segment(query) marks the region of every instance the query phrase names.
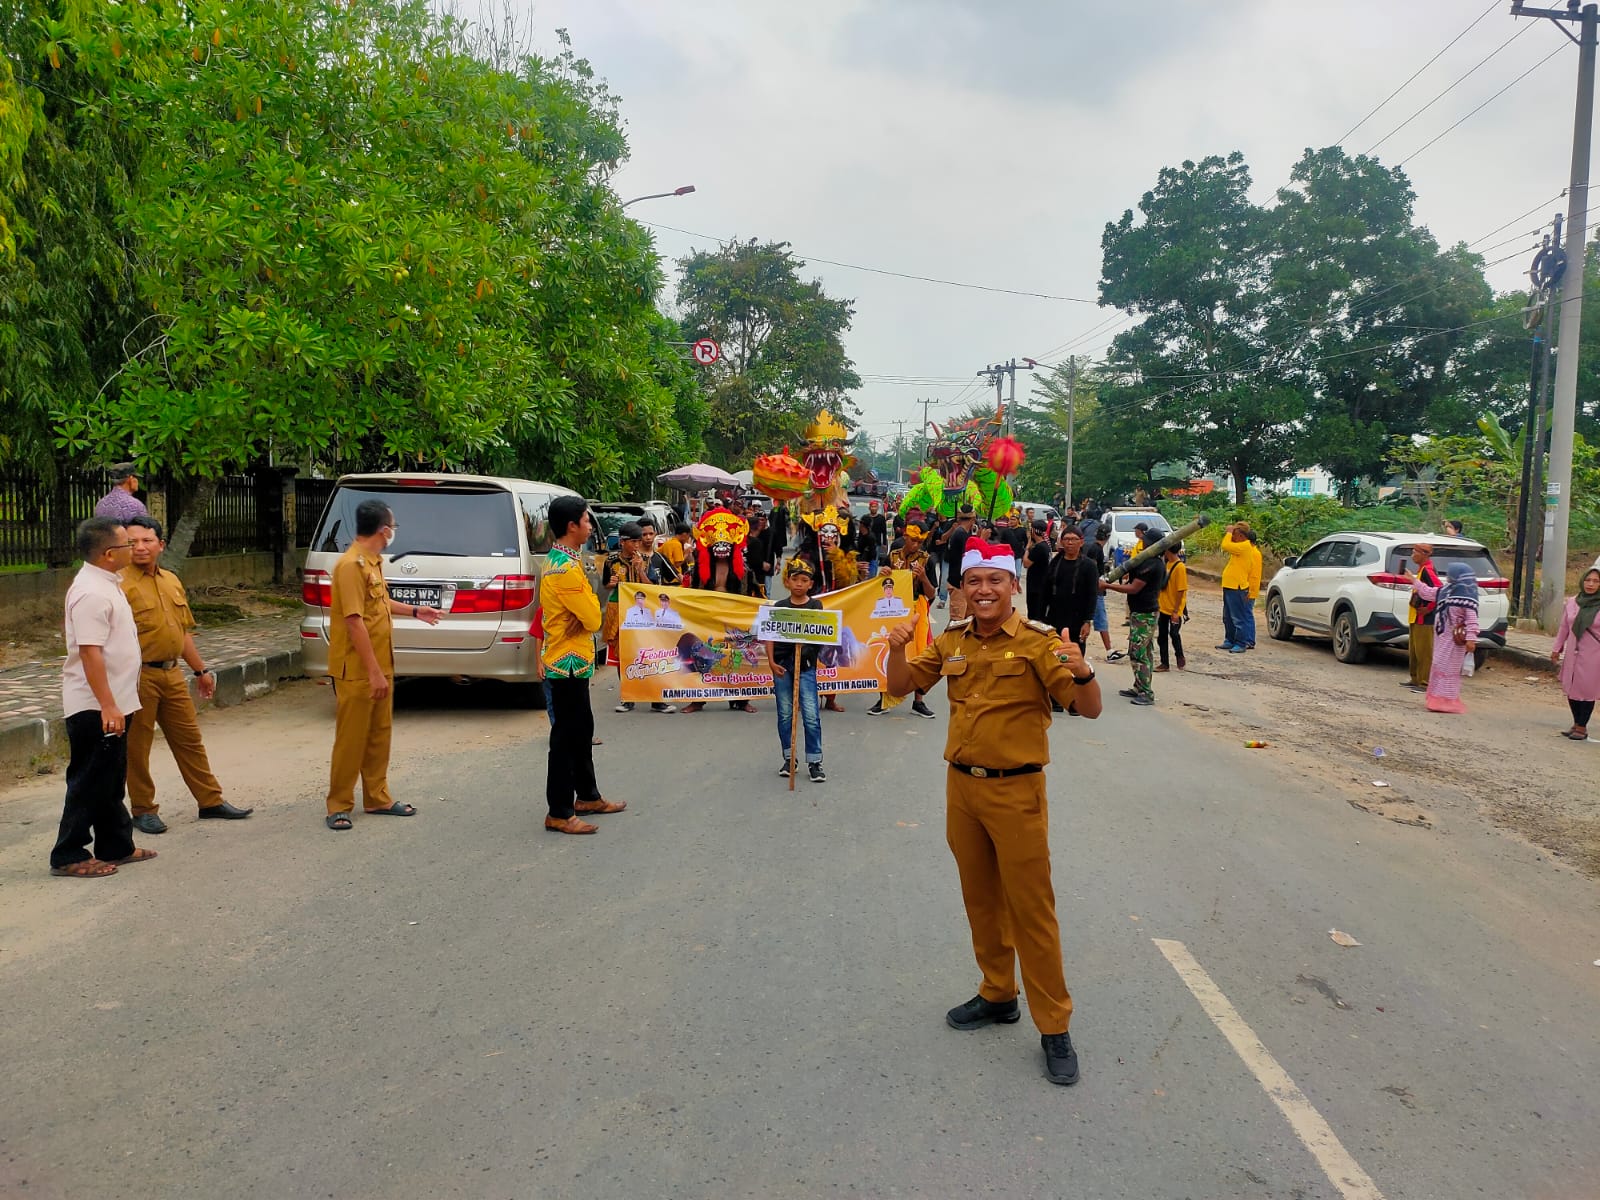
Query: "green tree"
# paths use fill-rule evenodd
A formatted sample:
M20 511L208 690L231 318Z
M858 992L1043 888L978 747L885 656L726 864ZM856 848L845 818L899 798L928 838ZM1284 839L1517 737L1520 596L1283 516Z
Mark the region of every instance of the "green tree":
M1273 229L1270 216L1249 201L1250 176L1238 152L1162 169L1155 186L1139 202L1141 221L1129 210L1104 229L1101 300L1145 319L1114 339L1108 361L1114 376L1124 382L1116 397L1119 417L1136 416L1150 434L1179 429L1187 455L1210 470L1233 474L1240 498L1248 496L1249 479L1281 479L1300 465L1300 424L1306 406L1288 379L1287 366L1268 334L1267 290Z
M1304 455L1341 480L1348 496L1360 478L1380 475L1393 438L1427 430L1430 410L1455 391L1457 368L1475 345L1470 325L1493 303L1479 257L1460 247L1442 251L1430 233L1413 221L1414 194L1404 173L1365 156L1350 159L1338 146L1304 152L1271 215L1269 337L1282 356L1289 379L1310 398Z
M0 8L0 463L26 467L49 476L65 464L52 440L52 414L71 405L92 404L129 353L135 353L157 333L138 310L133 282L133 245L118 225L131 185L139 148L133 134L102 101L102 84L74 53L64 20L65 3L30 0Z
M138 283L148 319L105 404L95 393L62 398L56 414L59 444L73 453L117 449L200 484L172 541L180 557L205 505L207 481L268 456L335 467L392 466L522 470L600 495L644 474L686 436L678 417L693 417L694 391L667 354L672 327L653 307L663 279L647 233L623 216L606 179L627 149L611 99L569 48L550 61L523 55L512 70L487 59L468 27L434 13L424 0L299 0L248 6L198 2L82 5L55 44L98 78L105 110L141 144L136 186L126 205L125 227L138 246Z
M847 393L861 384L842 343L853 316L853 302L829 297L818 282L800 278L805 264L793 255L786 242L733 241L714 252L701 251L682 259L677 297L686 330L692 338L709 337L721 344L722 358L704 371L709 409L706 441L716 459L730 469L741 469L756 455L789 444L797 449L803 430L820 408L826 408L843 421L858 412Z

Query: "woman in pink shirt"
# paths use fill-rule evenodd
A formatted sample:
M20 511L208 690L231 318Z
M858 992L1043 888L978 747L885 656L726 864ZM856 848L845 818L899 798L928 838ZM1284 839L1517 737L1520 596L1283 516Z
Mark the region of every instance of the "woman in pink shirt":
M1595 621L1600 612L1600 565L1589 569L1582 578L1577 595L1566 600L1560 626L1554 642L1551 660L1560 663L1560 682L1573 716L1573 726L1562 735L1574 741L1588 740L1587 723L1600 696L1600 622Z

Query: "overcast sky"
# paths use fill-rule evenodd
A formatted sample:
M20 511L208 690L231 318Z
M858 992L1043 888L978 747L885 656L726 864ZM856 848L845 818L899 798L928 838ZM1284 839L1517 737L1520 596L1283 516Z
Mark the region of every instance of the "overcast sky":
M669 260L732 237L788 240L830 294L854 299L857 314L846 346L865 382L857 398L869 433L890 440L900 419L917 430L928 397L933 420L965 409L978 368L1016 355L1046 360L1102 352L1122 318L1089 304L919 283L820 263L817 258L998 288L1096 299L1102 227L1136 204L1163 166L1239 149L1250 167L1258 201L1268 199L1306 147L1330 145L1460 33L1465 35L1343 144L1363 153L1522 29L1527 30L1377 149L1383 163L1404 164L1417 195L1416 216L1444 244L1478 241L1488 260L1515 255L1488 272L1496 289L1521 287L1536 228L1556 210L1568 177L1577 52L1551 22L1510 18L1510 3L1484 0L1165 0L1144 4L1055 0L512 0L509 6L546 51L561 27L620 97L633 155L615 181L623 198L693 183L695 195L635 205L631 216L686 231L656 230L659 249ZM1559 47L1559 52L1473 116L1467 114ZM1425 151L1418 150L1461 118L1464 122ZM1537 207L1494 237L1483 235Z

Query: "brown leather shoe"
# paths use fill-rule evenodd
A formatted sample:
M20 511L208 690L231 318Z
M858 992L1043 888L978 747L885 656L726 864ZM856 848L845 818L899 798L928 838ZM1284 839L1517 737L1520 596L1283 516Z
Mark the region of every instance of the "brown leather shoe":
M593 834L597 832L598 826L580 820L576 816L563 820L547 816L544 823L544 828L548 831L570 834Z
M603 799L579 802L574 803L575 812L586 815L619 813L627 809L627 803L623 801L610 801Z

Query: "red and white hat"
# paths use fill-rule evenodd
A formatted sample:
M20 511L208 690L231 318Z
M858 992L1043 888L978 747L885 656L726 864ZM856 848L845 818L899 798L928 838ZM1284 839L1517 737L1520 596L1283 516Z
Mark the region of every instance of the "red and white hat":
M971 538L967 541L961 564L961 574L975 567L1004 570L1016 577L1017 572L1013 549L1007 544L993 544L979 538Z

